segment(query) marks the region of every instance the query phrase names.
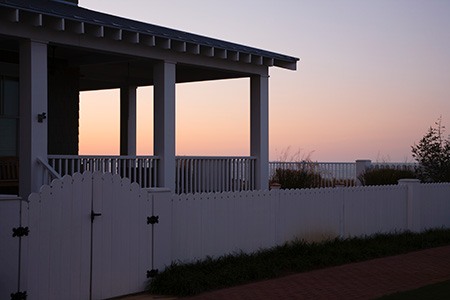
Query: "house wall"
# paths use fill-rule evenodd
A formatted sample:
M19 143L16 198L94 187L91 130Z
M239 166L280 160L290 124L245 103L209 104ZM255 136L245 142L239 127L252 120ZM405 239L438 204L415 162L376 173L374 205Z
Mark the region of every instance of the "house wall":
M49 87L48 92L48 154L71 155L78 155L78 145L79 139L78 135L79 115L79 72L78 68L68 66L67 61L55 59L49 57L48 82Z

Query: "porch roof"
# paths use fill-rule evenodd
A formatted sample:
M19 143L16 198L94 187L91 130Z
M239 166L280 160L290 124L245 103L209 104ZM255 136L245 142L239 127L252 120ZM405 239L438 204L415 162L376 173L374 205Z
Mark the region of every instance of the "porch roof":
M36 26L43 26L43 23L51 24L57 30L62 31L66 30L66 22L76 24L80 34L85 33L87 27L99 37L108 38L115 40L124 40L149 46L158 46L164 49L225 59L236 62L267 66L275 66L288 69L295 70L298 58L216 39L146 23L94 11L80 7L75 4L41 0L37 1L21 0L0 0L0 6L8 9L8 18L15 22L20 22L19 14L24 12L30 14ZM43 18L52 19L44 23Z

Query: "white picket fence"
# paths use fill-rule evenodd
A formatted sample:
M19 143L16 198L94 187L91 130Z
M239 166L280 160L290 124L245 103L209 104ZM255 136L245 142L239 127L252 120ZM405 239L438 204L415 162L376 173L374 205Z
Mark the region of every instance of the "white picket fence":
M440 227L450 228L450 184L422 184L414 180L406 180L399 185L387 186L326 188L316 189L204 193L173 195L168 190L142 189L135 183L116 175L86 172L82 176L78 173L55 180L25 201L18 198L0 198L0 279L0 299L9 299L11 293L26 291L29 299L102 299L142 291L147 281L147 271L160 270L174 261L190 261L242 251L249 253L297 239L317 241L329 238L359 236L408 230L419 232L426 229ZM28 236L12 237L11 227L30 227Z
M236 193L217 193L173 196L171 207L172 215L172 259L186 261L238 251L251 252L281 244L296 239L304 239L310 241L320 241L328 238L370 235L376 233L400 232L407 230L418 232L429 228L450 227L450 183L442 184L420 184L415 181L399 185L387 186L353 187L292 190L255 191Z

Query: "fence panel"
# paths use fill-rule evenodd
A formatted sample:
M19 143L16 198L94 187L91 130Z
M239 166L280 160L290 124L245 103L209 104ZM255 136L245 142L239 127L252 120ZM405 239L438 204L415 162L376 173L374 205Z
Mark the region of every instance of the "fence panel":
M329 238L334 238L340 236L340 228L342 205L341 191L338 189L325 188L321 189L310 189L277 191L274 195L279 196L278 202L277 233L277 242L280 243L295 239L302 239L310 241L317 241Z
M190 258L200 258L202 255L201 247L203 242L201 237L203 228L201 223L202 207L202 203L204 200L205 194L195 197L191 194L187 195L182 195L173 198L173 210L172 217L173 227L172 240L173 246L172 250L174 257L183 261L184 260Z
M235 192L217 193L203 193L173 196L172 201L172 259L186 261L241 251L249 253L264 248L272 247L296 239L303 239L309 241L321 241L326 239L339 237L343 238L376 234L398 232L410 229L410 224L415 224L420 217L423 229L443 226L450 227L450 201L448 197L450 184L436 185L424 185L420 194L415 191L416 187L405 185L309 189ZM422 200L420 209L410 207L411 203Z
M89 218L91 206L89 199L82 198L82 193L73 193L73 183L71 177L66 176L61 180L54 180L51 186L44 186L38 194L31 194L28 205L30 233L28 242L29 248L28 255L28 294L31 299L89 299L89 284L90 278L89 274L90 264L90 228ZM86 189L85 185L80 185L81 179L74 179L76 189Z
M420 191L420 214L421 212L420 220L421 228L426 229L440 227L450 227L450 183L435 183L433 184L422 184Z
M234 210L230 212L229 218L232 225L233 231L229 239L233 240L233 248L241 250L245 252L252 252L262 248L272 247L275 243L275 215L274 213L276 202L270 192L266 191L247 191L245 192L237 193ZM221 199L223 202L227 199Z
M273 246L275 242L274 202L269 191L260 192L238 192L186 194L173 196L173 220L172 245L173 259L183 261L203 258L207 256L217 256L238 251L251 252L259 249Z
M365 235L369 235L377 233L385 233L408 230L407 209L407 186L371 186L369 187L359 187L343 189L345 201L344 204L344 225L345 223L344 234L345 237Z

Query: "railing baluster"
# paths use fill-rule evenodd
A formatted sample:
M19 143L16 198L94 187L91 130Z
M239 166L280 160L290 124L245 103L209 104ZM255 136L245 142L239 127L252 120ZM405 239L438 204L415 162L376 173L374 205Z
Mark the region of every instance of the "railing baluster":
M191 193L194 191L195 182L196 178L195 179L196 174L195 167L195 161L191 159L189 159L190 173L189 173L191 178L190 180L188 192Z

